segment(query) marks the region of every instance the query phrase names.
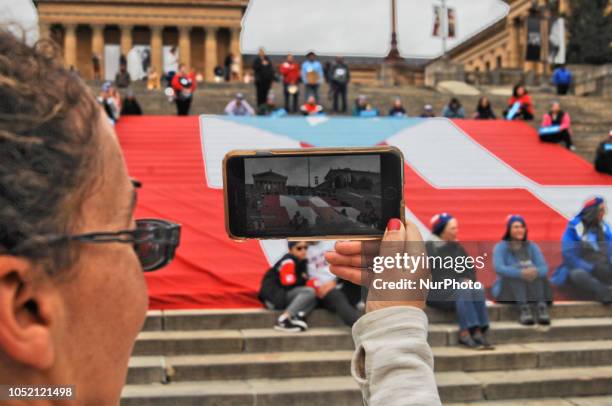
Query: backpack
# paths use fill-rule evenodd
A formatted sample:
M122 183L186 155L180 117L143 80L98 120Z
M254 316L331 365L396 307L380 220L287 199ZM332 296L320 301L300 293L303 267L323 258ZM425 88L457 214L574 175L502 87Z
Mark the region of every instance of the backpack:
M598 172L605 173L612 175L612 142L605 142L600 144L599 148L597 149L595 163L595 168Z
M348 79L348 70L349 69L344 66L340 65L334 68L332 75L332 80L335 82L342 84L347 83Z

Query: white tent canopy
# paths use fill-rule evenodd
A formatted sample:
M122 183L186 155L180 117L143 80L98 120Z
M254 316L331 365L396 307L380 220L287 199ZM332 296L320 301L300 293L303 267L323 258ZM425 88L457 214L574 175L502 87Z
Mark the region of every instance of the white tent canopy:
M392 0L320 0L298 1L276 0L251 0L244 17L241 38L241 51L246 54L255 54L261 46L270 54L304 54L311 50L322 55L385 57L390 49ZM444 28L447 27L447 50L452 49L507 16L510 7L501 0L395 0L397 5L396 18L399 50L402 57L430 59L441 56Z
M27 43L31 45L35 43L39 37L38 22L38 14L36 9L31 0L0 0L0 26L7 27L15 35L20 38L24 37Z

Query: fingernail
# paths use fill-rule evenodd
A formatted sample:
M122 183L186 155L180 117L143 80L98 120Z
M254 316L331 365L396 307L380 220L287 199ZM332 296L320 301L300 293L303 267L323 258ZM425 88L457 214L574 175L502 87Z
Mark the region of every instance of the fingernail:
M401 221L398 219L392 218L394 219L390 219L387 226L387 231L397 231L401 229Z

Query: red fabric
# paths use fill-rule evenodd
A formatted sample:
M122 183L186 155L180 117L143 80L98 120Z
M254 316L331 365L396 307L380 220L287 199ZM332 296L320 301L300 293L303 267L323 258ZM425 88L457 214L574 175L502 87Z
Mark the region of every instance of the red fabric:
M293 260L287 259L281 263L279 271L280 275L280 281L282 285L286 286L290 286L295 285L296 281L297 281L295 269L295 264Z
M284 79L284 83L289 84L297 84L299 80L300 76L300 68L299 64L295 63L290 63L286 61L280 65L280 72Z
M182 74L179 72L173 76L171 83L171 87L177 92L181 91L182 90L188 90L192 93L194 92L196 88L196 84L195 75L192 71L192 73ZM189 78L190 81L191 79L191 85L189 89L184 89L182 85L179 82L179 81L181 77L185 77Z
M165 218L182 224L182 240L175 261L168 267L146 275L152 309L222 308L246 308L261 307L256 295L262 276L270 266L257 241L235 242L227 237L224 224L223 191L207 187L203 160L198 117L131 116L122 118L116 127L126 159L130 175L142 181L136 216ZM406 166L405 198L409 209L424 224L428 224L432 216L444 210L458 218L460 225L459 238L463 241L498 241L505 230L505 221L510 209L524 216L528 225L530 239L542 241L558 241L568 221L525 189L437 189L422 179L413 168ZM505 161L516 170L537 182L548 185L610 185L609 178L595 173L587 162L557 146L539 143L536 131L521 122L503 122L459 120L455 123L481 145ZM543 248L552 271L560 261L560 244L550 244ZM263 203L271 213L281 212L277 197L268 196ZM487 264L488 271L479 273L479 278L489 287L495 275ZM549 155L545 161L540 158L544 155Z
M526 106L529 113L533 115L535 114L533 106L532 97L528 94L524 94L524 95L518 98L517 98L513 96L509 99L508 104L509 106L513 106L516 102L520 102L521 106Z
M229 239L225 231L222 190L211 189L206 186L201 146L198 117L131 116L122 118L116 127L131 175L144 183L140 192L136 216L141 218L150 216L163 218L182 223L182 240L175 260L171 265L158 271L146 274L150 299L150 309L222 308L261 307L255 294L262 277L269 266L257 241L238 243Z
M537 131L524 122L516 121L506 121L502 122L491 120L457 120L453 122L479 144L503 161L507 163L515 170L541 185L611 185L610 176L595 172L592 164L575 154L557 145L539 142Z

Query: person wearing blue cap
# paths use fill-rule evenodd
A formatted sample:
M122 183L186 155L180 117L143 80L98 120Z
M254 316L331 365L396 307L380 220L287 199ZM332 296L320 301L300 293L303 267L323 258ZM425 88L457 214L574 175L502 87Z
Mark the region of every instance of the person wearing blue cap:
M612 304L612 228L604 220L606 212L605 201L603 197L596 197L586 202L581 210L568 224L562 238L562 246L563 262L554 273L552 279L553 284L560 286L568 282L574 287L601 302L605 304Z
M550 292L550 287L547 280L548 266L538 245L528 240L526 220L520 215L510 215L507 220L506 231L501 242L495 246L493 254L494 267L497 274L497 278L492 288L492 294L499 302L512 302L518 304L520 312L519 322L524 325L531 325L535 324L534 313L529 303L535 303L537 322L542 325L550 325L550 319L547 307L547 296Z
M446 311L455 311L460 328L458 340L459 344L474 349L494 349L488 338L489 322L484 289L461 289L447 288L430 290L427 301L429 306ZM433 285L437 285L449 279L459 282L469 281L476 282L476 273L473 265L462 267L456 266L451 269L444 266L434 258L443 258L445 262L448 258L463 259L462 261L454 261L455 264L464 263L469 256L465 249L458 241L458 221L451 215L447 213L442 213L433 217L431 221L432 236L426 244L428 256L433 259L431 272Z

